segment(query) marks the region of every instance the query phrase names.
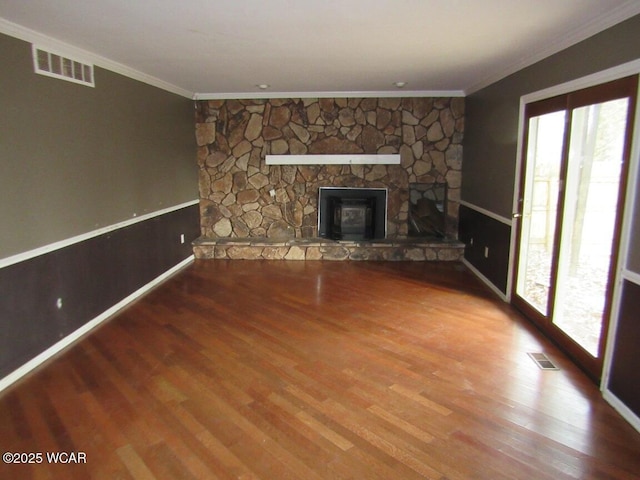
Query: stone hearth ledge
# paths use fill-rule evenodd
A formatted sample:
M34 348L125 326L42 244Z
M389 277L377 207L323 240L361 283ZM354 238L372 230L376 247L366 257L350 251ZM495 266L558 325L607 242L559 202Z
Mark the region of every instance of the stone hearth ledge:
M328 260L339 261L343 260L378 261L461 261L464 253L464 244L455 240L435 240L414 238L370 241L337 241L320 238L277 239L261 237L233 238L222 238L200 237L193 242L194 257L198 259L283 260Z

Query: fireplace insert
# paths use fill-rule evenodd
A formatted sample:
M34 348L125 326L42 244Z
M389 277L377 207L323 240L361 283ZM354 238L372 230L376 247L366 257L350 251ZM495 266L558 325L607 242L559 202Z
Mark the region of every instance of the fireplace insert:
M338 240L350 241L382 239L386 238L386 222L387 190L383 188L355 188L321 187L319 194L318 236Z
M373 214L375 207L375 202L373 198L366 199L360 198L348 199L337 197L330 197L329 201L330 209L330 214L333 215L331 228L332 238L338 240L352 240L369 239L373 238Z

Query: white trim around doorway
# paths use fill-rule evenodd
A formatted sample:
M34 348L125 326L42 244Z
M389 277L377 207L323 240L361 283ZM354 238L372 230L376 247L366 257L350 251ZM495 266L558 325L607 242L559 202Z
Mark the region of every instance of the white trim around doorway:
M620 252L616 269L616 277L613 292L612 308L606 348L604 353L602 379L600 387L604 398L635 428L640 431L640 417L635 414L608 389L609 378L620 304L621 287L624 279L640 284L640 273L628 271L626 267L629 251L635 199L639 193L636 180L640 174L640 101L638 101L632 140L627 189L625 199L620 242ZM523 159L524 109L527 104L591 87L628 76L640 74L640 60L636 60L603 71L522 96L520 102L516 163L514 183L513 212L517 212ZM510 254L507 284L507 301L511 301L512 285L516 259L514 254L517 237L516 220L511 231Z

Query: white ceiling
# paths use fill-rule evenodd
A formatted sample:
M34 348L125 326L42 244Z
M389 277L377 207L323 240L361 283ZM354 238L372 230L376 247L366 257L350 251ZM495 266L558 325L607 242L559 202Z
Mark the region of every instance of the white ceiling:
M74 53L90 58L98 65L129 72L168 89L197 98L234 98L276 96L379 95L468 94L640 12L640 0L627 0L0 0L0 31L46 46L72 49ZM393 82L408 82L401 92ZM260 91L257 84L269 84L268 90Z

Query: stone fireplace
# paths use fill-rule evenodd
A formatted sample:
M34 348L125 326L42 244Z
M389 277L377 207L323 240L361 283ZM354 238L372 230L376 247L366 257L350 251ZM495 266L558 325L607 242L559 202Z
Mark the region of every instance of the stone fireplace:
M302 99L204 100L196 101L196 137L198 148L199 181L202 236L198 245L213 242L217 244L302 241L325 240L319 222L320 188L332 187L387 190L385 236L369 240L393 242L416 241L410 230L411 185L446 184L446 240L456 240L461 179L462 143L464 128L464 98L306 98ZM267 155L333 155L337 154L400 154L400 164L285 164L273 165L266 162ZM202 249L196 249L196 256L213 256ZM359 211L366 217L366 206Z

